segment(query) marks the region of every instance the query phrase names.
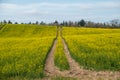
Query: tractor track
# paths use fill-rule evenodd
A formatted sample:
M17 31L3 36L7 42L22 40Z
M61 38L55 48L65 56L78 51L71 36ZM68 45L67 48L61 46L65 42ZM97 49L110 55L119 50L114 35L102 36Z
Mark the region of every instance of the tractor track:
M88 70L84 69L71 57L67 44L62 36L62 28L58 28L57 31L56 38L57 36L58 38L58 31L60 31L60 35L62 39L62 42L64 46L64 51L68 61L70 68L70 70L64 71L60 71L59 68L56 67L54 63L54 53L56 46L57 42L57 38L56 39L54 42L52 47L47 57L44 70L46 75L49 76L47 79L44 80L50 80L50 77L60 76L62 77L66 77L77 78L81 80L120 80L120 72L118 71L113 72L111 71L100 71Z
M0 30L2 30L3 29L5 25L0 25Z

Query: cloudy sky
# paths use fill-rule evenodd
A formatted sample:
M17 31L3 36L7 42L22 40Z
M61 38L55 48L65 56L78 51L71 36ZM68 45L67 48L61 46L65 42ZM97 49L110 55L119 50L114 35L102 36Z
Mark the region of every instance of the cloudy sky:
M69 20L73 21L77 21L83 19L84 19L88 21L102 22L106 22L113 19L120 19L120 0L0 0L0 21L5 20L10 20L20 22L27 22L31 21L34 22L39 21L52 22L56 20L61 21L69 21Z

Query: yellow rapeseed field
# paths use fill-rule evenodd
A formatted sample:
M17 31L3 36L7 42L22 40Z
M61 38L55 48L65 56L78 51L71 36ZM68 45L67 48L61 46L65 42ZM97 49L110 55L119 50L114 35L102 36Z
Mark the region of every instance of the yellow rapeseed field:
M56 27L32 25L14 25L10 24L12 25L7 25L3 27L1 31L0 29L0 77L1 79L5 78L16 77L37 78L39 78L44 77L44 73L43 70L45 62L46 56L48 52L51 47L53 42L56 37Z
M75 28L71 27L71 28L64 27L63 30L63 35L68 45L71 55L79 64L85 68L97 70L107 70L120 71L120 29L104 29L96 28L98 29L94 28Z

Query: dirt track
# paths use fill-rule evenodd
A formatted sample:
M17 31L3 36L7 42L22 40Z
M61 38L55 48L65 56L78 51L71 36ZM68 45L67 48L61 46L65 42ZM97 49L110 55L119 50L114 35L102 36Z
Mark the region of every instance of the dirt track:
M102 80L100 79L105 80L116 80L120 79L120 72L116 72L104 71L98 71L100 72L90 70L86 70L81 67L71 56L66 43L65 42L65 41L62 37L62 30L61 28L57 29L60 30L60 36L61 36L64 47L65 54L68 60L69 66L70 66L70 70L66 71L60 71L54 64L54 52L56 47L57 41L57 39L55 40L51 49L51 51L50 51L46 60L45 68L44 68L46 75L50 77L52 76L52 77L56 76L67 77L77 78L81 80ZM58 35L58 30L57 32L57 37ZM49 80L48 78L47 80Z
M2 30L2 28L6 25L0 25L0 30Z

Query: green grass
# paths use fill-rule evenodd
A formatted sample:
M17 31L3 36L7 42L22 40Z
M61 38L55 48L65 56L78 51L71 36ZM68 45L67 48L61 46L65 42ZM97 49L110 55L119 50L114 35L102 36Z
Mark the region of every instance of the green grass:
M45 62L46 56L48 52L51 47L54 40L56 36L56 27L41 26L35 25L7 25L1 30L0 31L0 66L0 79L13 78L11 77L30 78L41 78L45 76L43 70Z
M120 71L120 29L101 29L89 28L91 29L87 28L63 28L63 34L66 41L68 45L71 55L79 64L85 68L89 69L100 70L105 70Z
M61 37L59 35L57 45L56 44L56 49L54 55L54 60L55 64L59 69L63 71L64 70L69 70L70 66L69 68L69 64L67 60L66 56L64 52L64 48Z

